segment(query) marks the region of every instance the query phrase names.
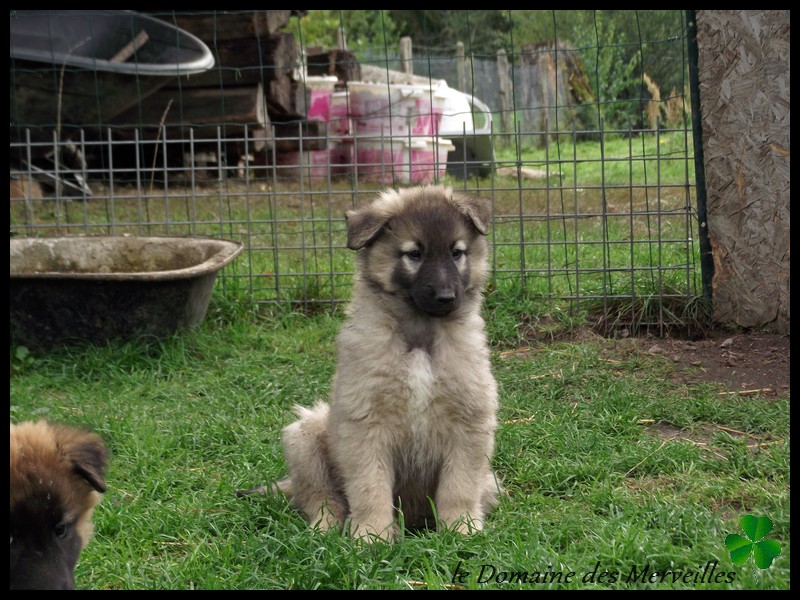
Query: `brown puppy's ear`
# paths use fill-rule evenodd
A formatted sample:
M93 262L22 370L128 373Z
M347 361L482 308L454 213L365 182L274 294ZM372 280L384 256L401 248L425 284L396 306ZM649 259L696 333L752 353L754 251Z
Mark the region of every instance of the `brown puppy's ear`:
M347 248L354 250L359 250L374 240L384 227L390 218L385 212L374 210L370 206L357 210L346 211L345 215L347 226Z
M71 463L75 472L82 477L98 492L104 493L107 489L104 478L108 460L108 451L101 437L93 433L60 426L58 447L63 457Z
M471 195L460 192L454 192L449 200L457 207L459 211L470 219L477 230L483 235L487 235L488 231L488 226L491 219L491 205L489 201L481 197Z

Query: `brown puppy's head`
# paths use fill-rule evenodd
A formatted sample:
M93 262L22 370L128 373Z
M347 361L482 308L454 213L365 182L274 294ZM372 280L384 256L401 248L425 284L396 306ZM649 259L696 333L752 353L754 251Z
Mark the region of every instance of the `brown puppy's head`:
M72 589L74 585L74 569L81 551L89 541L93 532L92 513L106 489L104 474L108 459L107 450L101 437L87 431L63 425L55 425L43 420L10 425L10 589Z

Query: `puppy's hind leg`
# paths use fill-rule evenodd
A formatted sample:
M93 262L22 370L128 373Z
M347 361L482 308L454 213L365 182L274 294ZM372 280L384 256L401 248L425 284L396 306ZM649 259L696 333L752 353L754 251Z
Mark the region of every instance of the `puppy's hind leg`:
M328 447L328 436L327 429L329 409L327 402L320 402L310 409L297 406L298 420L284 428L283 434L284 450L289 472L288 476L276 484L278 488L291 499L293 505L302 511L312 525L323 531L340 526L346 517L349 509L334 467L331 463Z
M263 485L254 488L236 491L237 498L255 494L268 495L282 494L291 500L293 506L303 512L307 520L314 526L323 531L339 526L344 522L348 511L347 504L329 457L327 440L328 404L320 401L313 408L295 407L299 419L284 428L282 437L288 469L287 476L275 483Z

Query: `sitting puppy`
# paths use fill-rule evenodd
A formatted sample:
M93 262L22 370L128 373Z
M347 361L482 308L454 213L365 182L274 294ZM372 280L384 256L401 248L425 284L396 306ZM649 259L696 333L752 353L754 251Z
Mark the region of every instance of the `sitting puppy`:
M486 512L495 504L499 487L491 466L496 425L497 394L481 312L483 288L488 270L487 230L492 212L488 201L440 185L384 191L372 204L347 213L348 247L358 252L356 273L348 317L337 338L337 367L329 402L320 402L311 408L298 407L299 420L284 428L283 439L289 475L277 484L314 526L323 530L347 525L354 537L392 539L397 531L399 514L406 527L446 526L464 534L482 528Z
M94 433L64 425L57 425L42 420L10 425L10 589L74 589L74 567L82 550L90 540L93 531L92 512L106 490L104 477L108 456L103 440Z

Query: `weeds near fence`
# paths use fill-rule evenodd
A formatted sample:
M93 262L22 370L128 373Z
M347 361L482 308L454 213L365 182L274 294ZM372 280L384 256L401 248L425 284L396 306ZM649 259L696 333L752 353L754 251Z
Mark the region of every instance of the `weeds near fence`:
M485 177L468 181L446 176L441 182L492 199L495 217L490 231L493 293L513 301L520 294L579 310L579 304L601 298L615 306L630 303L627 313L650 320L652 313L643 307L660 303L659 316L670 319L679 317L676 302L689 303L697 294L698 249L694 239L693 179L684 131L656 131L649 132L557 133L542 148L536 143L523 147L524 137L511 137L518 149L497 151L496 171ZM214 236L243 241L248 251L220 274L220 285L227 294L280 311L300 309L307 313L334 309L348 300L353 266L353 253L346 249L344 211L372 200L382 186L373 181L345 177L286 179L276 171L252 169L241 178L214 179L194 170L188 180L181 169L166 171L171 177L158 188L146 187L132 170L117 169L113 174L94 174L93 197L56 203L46 196L11 203L11 231L28 232L33 222L41 235L109 234Z

